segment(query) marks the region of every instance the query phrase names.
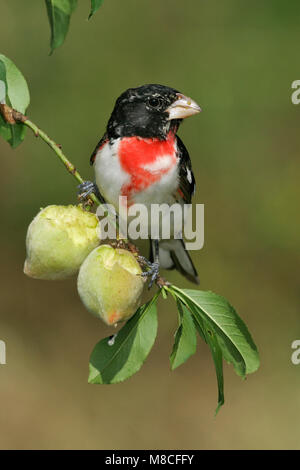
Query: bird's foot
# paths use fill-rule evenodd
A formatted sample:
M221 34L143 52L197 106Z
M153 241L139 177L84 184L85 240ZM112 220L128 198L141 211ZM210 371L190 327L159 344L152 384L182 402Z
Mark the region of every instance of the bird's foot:
M160 278L159 273L159 264L160 263L156 262L151 263L148 259L142 256L138 256L139 262L148 268L148 270L143 272L142 272L141 276L144 277L150 278L148 288L149 290L152 286L155 281L156 283L159 278Z
M96 184L90 181L85 181L79 185L78 186L78 198L81 200L87 200L92 193L95 194L100 201L103 202L104 200Z

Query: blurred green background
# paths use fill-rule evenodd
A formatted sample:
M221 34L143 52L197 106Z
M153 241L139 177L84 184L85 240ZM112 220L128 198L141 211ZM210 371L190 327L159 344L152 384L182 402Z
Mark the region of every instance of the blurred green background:
M31 91L31 105L27 114L57 141L86 178L93 178L88 158L102 134L116 97L127 88L153 82L172 86L195 99L204 112L182 124L180 135L189 149L197 182L196 202L205 204L205 247L192 255L199 272L202 289L214 291L227 297L247 324L260 351L262 364L258 372L243 381L234 374L233 368L225 365L225 405L216 417L217 388L213 363L208 348L200 341L197 354L171 374L168 359L176 326L176 312L171 301L159 301L159 333L154 348L140 372L123 384L107 386L87 385L89 354L97 341L112 331L86 311L78 298L75 281L49 282L28 279L22 272L25 255L25 237L28 224L41 207L55 203L75 203L76 185L47 146L28 132L25 142L15 150L0 141L1 207L1 299L0 338L7 343L7 365L0 366L0 448L18 448L211 449L300 448L300 367L291 363L291 341L300 339L299 302L299 195L300 147L299 130L300 108L291 103L291 83L299 78L299 1L268 0L188 0L106 0L94 18L88 22L89 2L81 0L72 20L66 43L49 57L49 30L44 2L8 0L1 2L0 52L12 59L25 75ZM168 277L179 286L190 286L178 273Z

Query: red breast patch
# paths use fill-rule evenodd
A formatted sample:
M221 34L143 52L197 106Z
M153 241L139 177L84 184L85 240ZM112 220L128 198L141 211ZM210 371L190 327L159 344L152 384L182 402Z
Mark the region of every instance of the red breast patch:
M162 176L168 172L176 164L175 135L170 133L166 140L162 140L149 138L127 137L121 140L119 148L119 154L120 164L124 171L131 175L130 183L123 186L121 193L129 198L134 193L144 190L153 183L160 180ZM161 167L154 165L162 157L171 157L168 164Z

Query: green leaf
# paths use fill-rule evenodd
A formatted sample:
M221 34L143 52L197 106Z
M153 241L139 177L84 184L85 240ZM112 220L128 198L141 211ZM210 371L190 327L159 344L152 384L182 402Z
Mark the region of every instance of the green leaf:
M208 331L208 343L210 347L213 359L215 366L217 380L218 386L218 404L214 414L217 414L219 410L224 403L225 399L224 398L224 389L223 366L223 358L221 349L219 345L217 337L213 331Z
M95 347L90 358L90 366L89 383L98 384L108 384L117 383L125 380L138 371L141 367L149 353L154 343L157 332L157 311L154 299L140 307L135 314L120 330L115 338L106 338L100 341Z
M45 0L46 4L47 12L51 30L51 38L50 42L51 48L51 54L54 50L54 49L62 45L66 37L69 28L70 20L71 16L75 9L77 5L77 0Z
M259 366L259 357L257 349L245 324L237 314L233 308L224 297L211 292L195 290L181 290L174 286L170 287L185 304L191 309L193 313L197 312L203 320L216 334L220 348L224 357L228 362L232 363L238 375L243 377L248 373L256 371Z
M194 312L194 319L196 327L201 336L203 337L209 346L211 351L215 366L216 373L218 386L218 405L215 413L217 414L220 408L224 403L224 390L223 367L223 360L221 348L220 348L217 337L213 330L208 327L202 319L198 312Z
M190 312L184 304L178 301L177 305L179 313L179 326L175 334L175 339L173 349L170 357L171 367L172 370L184 363L188 358L196 352L196 334L194 322Z
M91 10L89 16L89 20L92 17L95 12L99 9L102 4L104 0L91 0Z
M29 90L25 79L22 74L10 59L0 53L0 102L4 102L18 111L24 114L30 102ZM25 134L25 127L23 124L19 123L12 125L5 122L0 114L0 135L14 148L18 146L23 141Z

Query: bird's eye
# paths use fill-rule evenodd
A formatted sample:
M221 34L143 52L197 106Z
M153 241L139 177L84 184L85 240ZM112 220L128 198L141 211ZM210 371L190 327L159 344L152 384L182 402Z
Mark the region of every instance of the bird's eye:
M152 97L154 98L149 98L148 100L148 104L153 108L159 108L161 106L162 102L162 100L161 99L157 97Z

